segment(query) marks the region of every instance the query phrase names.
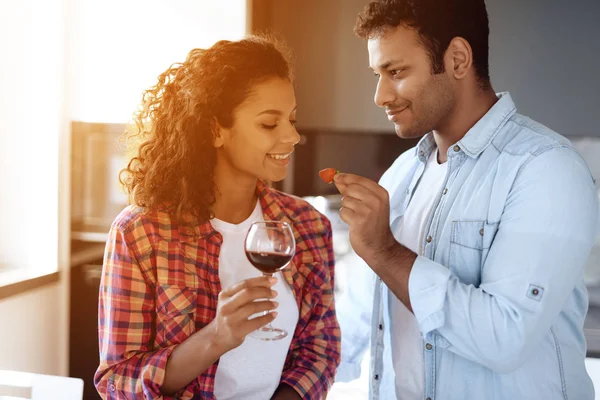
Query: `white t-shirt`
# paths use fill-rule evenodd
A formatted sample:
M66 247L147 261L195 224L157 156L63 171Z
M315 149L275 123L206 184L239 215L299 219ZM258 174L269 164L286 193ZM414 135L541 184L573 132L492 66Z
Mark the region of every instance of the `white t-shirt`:
M279 280L272 288L279 293L275 300L279 302L278 315L271 325L285 329L289 335L281 340L271 341L264 341L247 336L243 344L223 355L220 359L216 374L214 393L217 399L222 400L236 399L257 400L269 399L278 387L289 348L299 317L299 311L292 288L287 283L282 273L278 271L274 276ZM247 259L244 250L244 240L251 223L264 220L260 204L259 201L248 219L239 224L232 224L216 219L211 220L211 225L224 236L219 258L219 276L222 288L224 289L240 281L263 275Z
M423 339L415 317L400 300L391 294L390 304L392 331L392 354L395 373L395 382L397 398L404 400L422 400L424 396L424 372ZM437 151L434 151L428 160L423 175L403 216L398 225L394 235L397 241L417 254L422 254L424 235L428 218L432 210L433 204L443 184L447 170L447 163L438 164L437 157Z

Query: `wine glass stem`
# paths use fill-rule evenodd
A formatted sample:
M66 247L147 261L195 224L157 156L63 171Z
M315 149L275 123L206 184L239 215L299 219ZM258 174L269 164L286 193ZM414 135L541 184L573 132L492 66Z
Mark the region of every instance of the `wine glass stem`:
M274 277L272 273L263 273L263 277L264 276L268 278ZM264 326L264 328L271 329L273 329L270 322L268 324ZM268 315L269 311L264 311L264 316Z

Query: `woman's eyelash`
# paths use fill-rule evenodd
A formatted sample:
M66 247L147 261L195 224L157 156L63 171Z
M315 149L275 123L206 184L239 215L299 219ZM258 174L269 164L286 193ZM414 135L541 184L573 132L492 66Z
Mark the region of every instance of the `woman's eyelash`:
M276 128L277 128L278 124L271 125L267 124L262 124L262 126L264 129L273 130ZM297 122L297 120L290 120L290 123L295 126L296 126Z

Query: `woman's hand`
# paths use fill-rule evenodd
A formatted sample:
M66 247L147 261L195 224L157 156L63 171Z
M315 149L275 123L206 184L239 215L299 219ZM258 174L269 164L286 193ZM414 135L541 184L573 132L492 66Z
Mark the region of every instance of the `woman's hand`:
M256 302L257 299L269 299L274 297L278 294L270 288L278 281L274 278L261 277L246 280L238 283L222 291L219 295L216 317L207 325L182 343L176 346L168 359L166 367L165 380L161 388L161 393L171 395L179 391L206 370L225 353L239 346L244 340L247 334L271 322L277 314L272 312L262 316L248 320L255 313L272 310L278 306L276 302L265 300Z
M222 349L223 354L241 345L248 334L273 321L278 313L270 312L265 315L249 319L254 314L273 310L278 306L277 302L270 300L256 301L260 299L273 299L278 293L270 288L278 281L274 277L263 277L248 279L235 284L223 290L219 295L217 310L215 319L211 322L215 336L215 343Z

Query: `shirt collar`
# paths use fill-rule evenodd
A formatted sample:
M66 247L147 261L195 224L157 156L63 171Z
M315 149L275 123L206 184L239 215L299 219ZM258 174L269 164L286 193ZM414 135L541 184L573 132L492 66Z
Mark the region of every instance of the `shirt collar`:
M293 226L292 219L282 202L279 196L275 196L273 190L264 182L258 179L256 187L256 193L266 220L284 221ZM217 233L210 221L200 222L196 217L188 217L186 221L179 225L179 236L181 241L189 243L195 242L199 239L205 239L210 237Z
M479 121L477 121L473 127L467 131L463 138L456 143L469 157L476 157L488 147L497 135L508 119L514 115L516 111L516 107L509 93L507 92L497 93L498 100ZM416 155L420 161L425 163L431 154L436 148L435 140L431 132L425 135L419 142L416 147Z

